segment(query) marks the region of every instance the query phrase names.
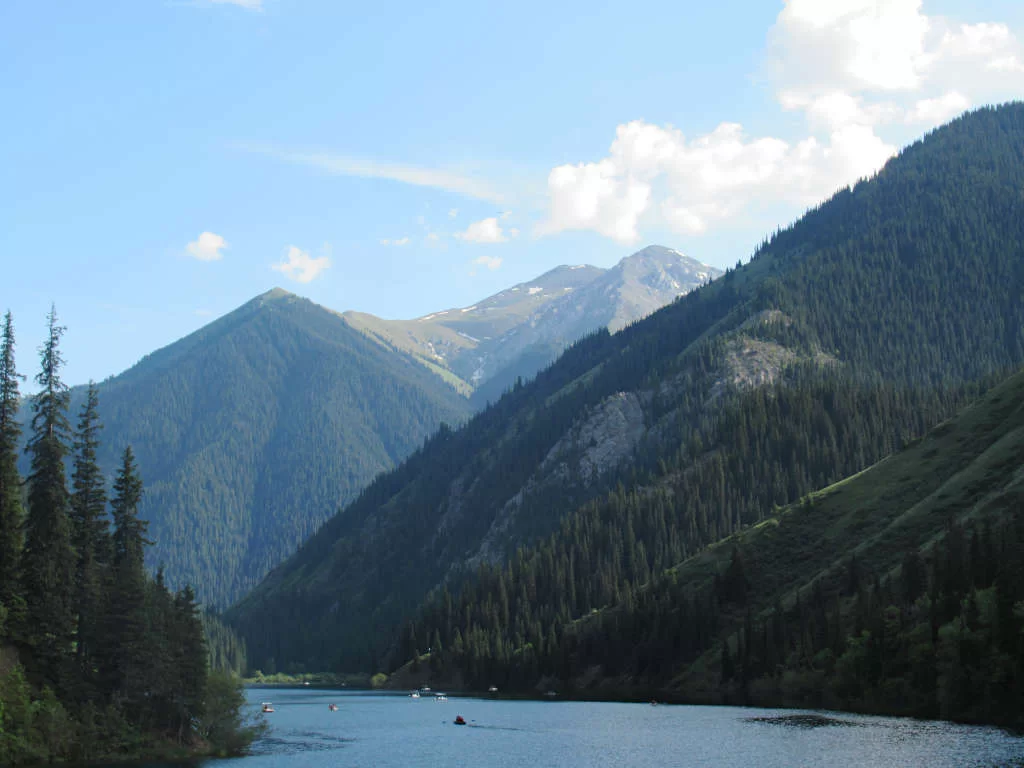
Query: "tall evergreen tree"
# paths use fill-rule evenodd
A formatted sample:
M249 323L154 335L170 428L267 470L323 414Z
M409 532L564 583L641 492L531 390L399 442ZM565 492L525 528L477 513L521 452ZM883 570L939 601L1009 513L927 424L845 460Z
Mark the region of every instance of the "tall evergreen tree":
M73 526L73 539L77 557L75 580L75 604L78 615L76 638L76 658L79 668L80 680L89 688L93 678L94 656L99 617L102 607L104 565L109 557L109 526L105 516L106 498L103 475L97 463L98 434L101 428L97 413L98 395L96 385L90 382L85 402L82 407L75 437L75 453L72 480L71 515ZM86 690L81 693L88 697L93 691Z
M114 492L111 508L114 523L112 577L109 606L104 633L105 646L109 650L106 661L111 664L109 684L116 696L130 701L143 693L147 676L146 599L147 581L144 566L147 522L139 519L138 514L143 488L132 450L130 446L125 449L119 470L113 486Z
M55 309L51 308L48 318L48 337L40 349L41 370L35 378L41 389L32 398L32 434L28 445L31 461L24 555L22 566L26 616L24 640L32 652L30 673L36 682L50 685L59 691L74 632L75 614L73 604L75 557L71 542L71 526L68 512L69 502L64 463L68 450L70 428L68 423L69 391L60 376L63 361L58 345L65 328L59 325Z
M21 479L17 467L17 454L21 428L18 420L19 398L19 378L15 364L15 340L12 315L9 310L5 315L0 346L0 613L6 614L8 625L18 612L17 607L21 602L18 586L18 566L22 541ZM4 622L0 620L0 637L6 636Z

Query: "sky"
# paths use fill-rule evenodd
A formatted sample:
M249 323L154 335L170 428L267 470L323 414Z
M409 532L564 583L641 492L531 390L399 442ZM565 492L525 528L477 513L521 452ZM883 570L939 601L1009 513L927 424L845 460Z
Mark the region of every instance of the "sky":
M610 265L648 244L662 244L720 268L748 258L764 237L841 188L875 172L900 148L973 106L1024 98L1024 4L1017 0L720 0L716 2L404 2L348 3L331 0L3 0L0 17L0 310L14 313L20 372L33 376L51 303L67 330L62 344L68 384L105 379L276 285L332 308L403 319L465 305L563 264Z

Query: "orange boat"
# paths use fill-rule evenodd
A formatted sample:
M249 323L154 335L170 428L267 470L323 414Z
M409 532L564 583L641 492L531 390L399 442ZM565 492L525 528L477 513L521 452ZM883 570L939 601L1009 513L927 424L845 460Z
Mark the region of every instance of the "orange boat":
M465 725L467 724L464 718L460 715L459 715L454 719L454 724L459 725Z

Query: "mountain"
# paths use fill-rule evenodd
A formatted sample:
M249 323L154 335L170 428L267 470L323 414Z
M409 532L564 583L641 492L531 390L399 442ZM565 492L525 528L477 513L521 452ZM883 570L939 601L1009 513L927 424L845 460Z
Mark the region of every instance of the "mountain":
M528 583L478 603L460 635L482 661L483 626L510 616L502 635L487 635L497 658L560 643L568 625L611 601L631 595L647 580L716 541L770 518L774 510L876 463L966 404L992 377L1024 364L1024 170L1024 104L1012 104L968 114L905 149L874 177L839 193L763 244L748 263L614 335L601 330L575 344L530 383L516 387L457 431L443 430L395 470L380 477L229 612L229 620L245 634L254 666L369 669L400 663L410 651L433 645L414 622L433 591L442 605L485 585L488 572L537 556L554 583L589 587L544 595ZM590 533L582 525L589 514L613 522ZM633 523L627 510L645 510Z
M343 315L352 326L390 347L410 354L465 392L474 392L474 401L479 407L496 398L519 378L527 379L552 362L565 347L585 335L605 326L614 333L721 274L718 270L663 246L649 246L606 270L587 265L560 266L527 283L518 284L469 307L439 311L408 321L383 320L365 313L347 312Z
M543 546L524 554L505 569L489 571L454 601L437 599L411 632L444 651L430 656L433 674L476 688L497 684L504 690L551 689L593 696L618 695L696 702L841 709L1019 725L1024 721L1024 660L1020 655L1024 587L1024 374L1021 370L956 416L867 470L809 495L671 567L651 569L639 579L617 585L617 593L586 599L572 612L573 596L600 590L604 579L578 570L589 554L585 542L618 535L628 568L643 568L635 553L646 551L656 560L659 545L655 509L636 498L622 498L616 510L595 508L576 516ZM543 607L555 606L573 620L545 618ZM529 605L515 598L526 588L540 597ZM524 637L505 652L502 645L519 631Z
M444 422L459 423L467 416L467 400L410 358L387 351L352 329L338 314L280 289L273 289L188 336L147 356L126 372L99 384L100 415L104 426L100 465L111 472L125 444L133 445L146 489L140 516L149 520L152 565L164 563L171 584L193 583L202 601L221 606L237 598L377 475L406 457ZM82 392L77 390L72 413L77 414Z

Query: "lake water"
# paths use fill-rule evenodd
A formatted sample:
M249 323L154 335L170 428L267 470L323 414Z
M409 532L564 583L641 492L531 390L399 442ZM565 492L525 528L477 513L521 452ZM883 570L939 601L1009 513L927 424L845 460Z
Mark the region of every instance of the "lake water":
M690 706L552 701L514 701L452 697L445 702L394 694L297 688L293 689L249 689L248 697L254 712L262 700L271 700L276 712L266 716L273 728L247 758L205 761L202 768L276 768L456 766L493 766L497 768L559 768L700 766L790 768L801 766L864 767L926 766L933 768L1024 766L1024 740L997 729L936 722L803 711ZM468 726L454 726L455 716L463 715ZM328 710L330 702L339 705L336 713Z

